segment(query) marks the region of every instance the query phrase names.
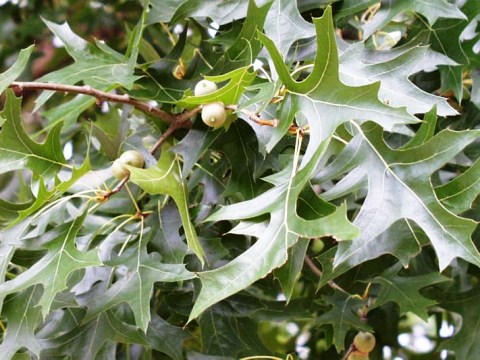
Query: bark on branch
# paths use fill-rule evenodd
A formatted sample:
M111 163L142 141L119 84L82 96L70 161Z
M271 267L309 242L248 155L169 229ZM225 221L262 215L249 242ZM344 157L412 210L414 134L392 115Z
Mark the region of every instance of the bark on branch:
M117 103L129 104L144 112L160 119L165 122L170 123L175 123L180 115L176 116L154 106L146 102L143 102L132 98L126 94L122 95L112 93L108 93L91 87L87 85L83 86L67 85L55 83L27 82L11 82L10 87L18 92L22 92L25 90L48 90L58 92L62 92L82 94L88 95L96 98L100 102L107 101Z

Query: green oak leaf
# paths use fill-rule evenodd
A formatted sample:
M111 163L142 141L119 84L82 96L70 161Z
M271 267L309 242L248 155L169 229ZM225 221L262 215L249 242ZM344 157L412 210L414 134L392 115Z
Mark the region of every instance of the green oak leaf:
M374 239L375 247L371 247L369 252L364 261L376 258L384 254L394 254L400 260L404 267L408 266L412 258L420 253L422 247L429 243L428 235L413 221L406 218L395 221L389 228ZM446 209L457 215L467 210L480 192L480 186L477 174L480 165L476 162L471 168L449 182L434 189L438 199ZM317 259L322 263L323 275L319 282L318 289L352 268L346 263L340 264L334 268L333 264L337 248L332 248L320 255ZM424 121L414 137L400 149L411 149L421 145L433 138L436 122L435 108L424 116ZM330 191L323 198L332 199L341 194L346 194L358 188L367 188L367 183L362 175L345 187L338 186L336 191Z
M390 51L384 50L380 55L378 51L368 51L363 43L355 43L348 47L340 56L340 79L347 85L356 86L368 84L380 81L379 99L392 106L405 106L408 112L412 114L427 112L436 104L438 115L445 116L457 115L457 111L450 106L445 98L431 94L420 89L409 80L410 76L427 68L434 68L439 65L456 65L456 63L442 54L434 51L425 46L418 46L409 43Z
M130 172L130 181L131 181L150 194L165 194L171 196L175 202L179 211L182 221L188 246L198 257L203 265L204 257L204 252L199 241L194 227L190 219L188 204L188 192L186 180L182 175L179 161L175 154L170 151L171 145L167 143L164 143L161 154L156 166L146 169L142 169L129 167Z
M437 110L435 105L431 110L424 115L423 121L420 127L415 134L407 143L400 147L403 150L409 149L420 146L431 140L434 136L437 123Z
M270 214L270 218L266 223L265 229L259 238L250 248L227 264L217 269L198 273L202 284L202 288L190 315L189 321L195 318L210 306L227 297L241 290L269 273L286 262L288 249L296 243L300 237L311 238L329 235L341 239L348 239L356 236L357 231L346 218L346 208L343 204L339 209L334 208L325 216L308 220L300 217L297 212L297 201L304 187L306 187L318 163L328 144L324 142L315 151L311 160L298 173L295 168L287 168L283 171L267 179L276 186L253 199L231 205L225 206L207 219L207 221L238 220L254 218L264 214Z
M188 331L177 326L172 325L157 315L152 313L152 318L149 325L147 333L147 337L149 345L156 350L164 353L174 360L184 360L183 351L184 341L192 337L191 336Z
M23 127L21 116L21 98L17 98L11 90L8 90L6 102L3 110L0 114L5 120L0 131L0 173L27 168L33 172L34 176L50 177L66 166L60 142L60 132L62 125L58 124L52 128L43 144L38 143L31 139Z
M285 58L288 52L288 51L293 43L301 39L308 38L315 36L315 29L313 25L303 19L299 12L297 5L297 0L279 0L274 1L267 15L264 28L265 33L276 45L280 53Z
M473 72L480 67L480 60L478 54L479 53L478 48L480 45L480 33L478 30L478 26L480 19L480 11L478 5L478 1L472 0L468 0L462 9L468 16L468 20L469 22L463 33L461 34L462 46L465 54L468 60L468 64L467 69Z
M126 56L115 51L104 44L99 43L94 45L86 41L74 33L67 23L57 24L44 19L45 23L48 27L60 40L69 54L75 61L73 64L43 76L36 81L42 82L54 82L73 85L81 82L94 88L99 89L105 89L112 86L112 79L115 79L114 84L122 86L128 89L132 88L133 84L139 77L133 75L133 67L129 60ZM52 94L51 92L45 92L37 99L36 106L37 109L45 103Z
M176 6L176 11L171 19L166 19L164 11L165 4L163 0L153 0L152 3L154 12L150 17L151 20L158 19L154 21L167 21L176 22L184 19L188 17L200 18L205 17L209 17L219 25L221 25L232 22L234 20L241 19L249 16L247 14L249 7L253 1L215 0L207 1L198 0L176 1L168 0L172 7ZM272 1L270 0L259 0L261 1L255 1L261 6ZM155 12L156 8L161 10ZM174 2L178 3L175 5L172 3Z
M126 266L128 270L123 278L119 279L103 293L94 297L87 305L88 309L84 319L89 320L117 305L124 302L128 304L134 313L136 325L143 331L146 332L151 318L150 309L150 302L153 292L153 287L156 282L173 282L186 280L194 278L194 274L186 270L184 264L168 264L162 263L158 253L147 254L145 244L140 243L126 251L124 255L114 260L105 262L109 265Z
M249 199L255 196L256 187L254 175L254 161L256 152L258 147L252 131L249 126L242 121L235 121L227 131L219 136L211 148L219 151L225 155L230 163L231 173L223 195L224 196L233 196L239 199Z
M463 96L463 91L462 76L464 67L463 65L468 63L468 60L458 39L466 26L466 22L450 19L446 19L438 22L432 29L433 34L432 39L431 48L435 50L443 53L451 58L458 63L458 65L440 66L442 91L452 90L457 99L461 99Z
M387 0L383 2L381 7L367 24L363 26L364 34L364 38L367 38L387 24L400 14L406 12L415 12L425 16L430 24L432 25L436 22L438 18L448 18L461 19L465 20L466 16L460 11L456 5L450 4L445 0L424 0L420 1L400 0Z
M5 316L8 320L7 328L0 346L2 358L6 359L10 359L20 350L25 348L38 356L41 349L41 345L39 341L35 336L35 331L41 319L41 309L35 306L41 295L41 286L32 286L15 295L8 297L4 303L1 316Z
M158 212L152 214L147 218L146 227L151 227L152 229L150 244L155 247L162 257L162 261L166 263L172 263L179 264L184 262L184 258L187 253L188 248L180 234L180 230L182 226L181 217L177 208L172 202L162 207L161 207L160 200L157 205Z
M21 74L24 70L27 64L31 54L34 49L34 45L32 45L27 48L21 50L19 54L17 59L10 68L1 74L0 75L0 94L4 92L12 82L16 80Z
M7 272L10 265L10 263L15 252L15 247L3 241L1 242L0 243L0 278L3 284L5 281ZM0 311L1 309L1 300L0 302ZM3 297L1 297L1 298L3 302Z
M249 64L248 66L241 67L221 75L211 76L205 76L206 79L216 83L228 81L227 84L215 91L209 94L201 96L197 96L187 95L180 103L185 106L198 105L214 102L222 102L226 105L237 104L245 88L250 85L255 78L255 73Z
M42 351L42 356L50 357L64 355L73 360L87 360L96 359L99 352L104 345L108 342L113 341L124 344L139 344L147 346L148 342L146 336L137 328L123 321L111 311L105 311L75 327L70 331L61 334L55 337L41 339Z
M20 209L18 212L19 215L15 221L11 222L11 226L13 226L39 210L47 204L61 197L66 192L84 175L91 170L90 162L88 158L87 158L80 168L74 168L70 173L69 171L70 178L63 181L57 176L55 177L53 186L49 191L43 179L40 178L38 190L35 200L28 208Z
M272 3L272 1L265 1L264 4L257 6L255 0L248 0L248 5L246 17L241 30L236 39L226 52L224 58L228 62L224 65L227 69L233 66L238 67L242 65L251 65L256 57L257 57L262 47L261 44L256 37L256 33L262 29L265 23L266 17Z
M470 41L462 40L463 34L467 27L475 27L480 15L480 8L477 0L469 0L462 6L462 10L469 19L453 19L455 18L441 19L428 29L432 32L431 48L439 52L444 54L459 64L456 66L440 66L442 91L453 90L456 98L460 100L463 98L463 73L465 68L474 68L479 66L478 55L473 50L474 44L480 40L480 34L477 33Z
M214 131L204 131L204 127L200 125L200 122L195 122L190 130L183 139L172 148L172 151L181 156L183 160L182 176L187 177L194 167L197 162L217 139L221 139L224 134L224 130Z
M18 213L27 209L33 204L29 203L13 203L0 199L0 227L6 227L9 223L14 221L18 217Z
M220 355L226 358L238 359L249 355L264 354L269 352L258 336L258 326L256 322L246 317L240 317L234 311L222 306L221 309L213 308L208 310L200 317L199 322L202 329L202 350L205 354Z
M368 180L368 194L354 221L361 231L361 235L352 242L340 242L334 266L346 263L351 267L372 258L372 254L380 255L376 238L397 220L406 219L413 221L426 233L438 256L440 269L444 270L456 256L480 266L480 255L471 240L471 235L477 225L474 221L459 217L447 210L438 200L431 183L430 175L449 161L460 151L479 136L478 130L456 132L449 130L442 131L423 144L409 148L395 150L387 146L383 140L382 129L377 125L370 123L362 127L355 125L357 134L332 163L321 171L319 178L331 179L347 173L330 191L325 192L325 198L332 199L328 192L336 193L334 198L343 193L342 189L345 185L363 178Z
M232 123L228 130L222 129L206 132L197 125L192 128L183 140L176 144L173 151L183 157L183 165L182 176L187 176L197 161L203 156L208 157L212 155L206 150L211 149L219 152L227 158L231 168L231 173L228 179L223 196L233 196L242 200L254 197L257 186L255 182L255 161L258 147L250 127L243 120L239 120ZM217 180L220 183L225 180L222 178ZM221 166L223 164L217 163L215 165Z
M452 213L459 214L464 212L471 208L473 203L480 193L480 160L478 160L464 172L446 184L436 187L435 190L436 195L440 202Z
M314 64L308 77L301 81L297 81L293 78L284 62L273 41L260 32L258 36L270 54L280 79L286 87L287 92L284 98L280 116L281 121L266 148L270 148L275 144L286 134L296 114L301 113L308 121L310 133L310 140L305 154L302 161L302 166L309 162L315 150L324 139L328 139L341 124L353 119L361 121L370 120L377 122L390 132L397 125L419 122L418 120L403 109L390 107L378 100L379 83L355 87L346 86L339 80L339 63L331 7L328 7L321 18L313 19L317 34L317 53Z
M449 351L454 351L456 358L464 360L476 360L480 355L480 345L478 338L480 331L480 315L478 311L478 305L480 301L480 291L479 286L465 293L441 294L442 306L447 310L461 315L462 319L459 331L453 336L440 344L440 349L445 349Z
M426 246L429 242L428 238L422 230L412 221L407 219L403 219L397 221L373 240L377 246L368 255L365 261L378 257L384 254L394 254L400 261L403 266L407 267L412 259L420 253L422 246ZM328 283L351 269L348 263L342 263L334 268L334 261L337 250L337 247L333 247L316 257L322 265L322 276L318 284L317 291Z
M288 261L281 267L275 270L274 273L275 278L279 281L288 304L292 297L295 287L303 269L305 257L309 242L309 239L301 239L288 250Z
M287 302L288 303L292 297L295 285L299 277L304 265L305 256L310 239L300 239L296 244L289 249L288 262L278 269L274 270L274 276L280 283ZM335 210L334 206L324 201L318 197L309 185L300 195L298 201L298 213L304 218L309 219L313 219L327 215Z
M169 22L179 7L185 0L151 0L147 2L142 1L141 3L144 8L149 10L147 24L162 23Z
M335 21L343 18L360 12L365 10L376 3L378 0L343 0L337 8L334 17Z
M324 299L328 304L332 306L331 309L319 316L316 320L316 324L321 325L330 325L333 329L333 342L338 352L339 352L345 349L345 337L348 331L352 329L356 329L366 331L371 331L371 327L363 322L357 314L356 311L360 308L365 305L365 300L362 300L359 295L354 296L339 291L335 291L334 295L324 297Z
M57 24L44 19L43 20L50 30L64 45L69 55L74 59L74 63L40 77L37 81L41 82L58 83L68 85L82 84L99 90L108 91L120 87L131 89L135 81L139 79L134 73L138 55L138 50L146 20L146 11L144 11L134 31L132 33L126 55L120 54L101 41L97 41L95 45L88 42L74 33L67 23ZM46 115L52 125L64 120L67 127L73 124L81 113L96 103L96 99L85 95L77 95L75 98L47 112ZM41 108L55 92L45 90L36 100L35 111Z
M182 18L189 14L192 16L199 16L199 13L195 11L195 7L199 4L203 11L206 8L216 8L207 16L211 18L215 18L215 14L218 14L218 9L224 6L238 8L243 12L243 8L248 4L247 12L239 17L245 17L240 30L229 32L235 37L223 44L225 50L212 59L212 64L214 67L211 73L216 74L228 72L241 67L252 65L261 50L261 45L256 36L256 32L263 28L267 14L271 5L271 1L263 1L257 6L256 0L251 0L239 2L231 1L220 1L214 0L207 2L195 0L190 0L181 5L172 21L179 21L179 16ZM218 36L213 41L222 44L222 37ZM229 15L235 17L240 14L236 12ZM186 6L186 11L182 8Z
M215 101L220 101L227 105L236 105L246 86L251 84L256 75L251 66L261 49L261 45L255 36L257 30L262 28L270 5L267 1L265 5L257 7L255 1L251 0L240 5L228 2L227 6L242 7L248 5L248 11L247 16L238 33L232 32L236 38L224 44L221 52L216 51L212 46L212 42L204 42L197 50L203 55L195 58L189 66L189 76L196 77L200 75L214 82L229 82L217 91L207 96L194 97L189 89L185 89L186 85L193 86L184 80L180 81L172 76L173 66L182 55L181 49L190 45L186 38L186 30L180 37L174 48L167 57L158 62L148 69L149 77L154 77L155 81L144 79L139 82L143 89L132 91L135 96L163 102L173 103L187 107L203 104ZM216 1L203 2L195 1L186 1L178 10L172 21L183 21L183 17L197 16L195 8L223 7L224 0L215 5ZM154 10L159 5L155 0L152 4ZM218 41L218 36L211 41ZM208 64L209 68L205 66L205 60Z
M369 281L380 286L376 300L371 309L379 307L388 302L394 302L399 305L400 317L408 312L416 314L426 322L428 318L427 308L437 304L437 301L426 298L419 293L421 289L441 282L450 281L450 279L437 273L432 273L424 275L408 276L402 276L398 274L402 267L402 263L397 263L374 278Z
M100 266L101 262L98 256L96 249L85 252L78 250L75 245L75 240L82 226L87 213L86 211L83 214L70 223L61 228L57 237L44 246L47 250L46 254L36 263L13 279L0 284L0 297L21 291L33 285L39 284L43 284L43 293L37 305L41 306L42 312L44 318L48 315L52 303L56 295L67 288L67 280L71 274L77 270L92 266Z

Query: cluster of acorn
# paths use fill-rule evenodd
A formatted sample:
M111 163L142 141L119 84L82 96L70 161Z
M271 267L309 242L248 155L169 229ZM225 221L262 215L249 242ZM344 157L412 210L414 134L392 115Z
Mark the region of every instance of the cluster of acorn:
M119 180L121 180L126 177L130 173L126 166L126 165L140 168L144 166L144 156L139 152L135 150L128 150L113 162L111 169L113 176ZM227 117L227 113L223 103L219 102L215 102L213 103L205 104L202 108L201 115L203 122L207 125L211 127L217 128L224 124ZM196 85L194 89L194 96L201 96L209 94L219 89L215 83L208 80L201 80Z
M208 126L216 128L221 126L226 121L227 115L223 102L214 102L207 104L203 105L201 115L203 122ZM204 96L216 91L218 89L216 84L214 82L207 80L200 80L196 85L194 89L194 96Z
M374 349L376 342L374 335L368 332L364 332L360 331L355 337L353 341L353 347L352 351L348 354L348 360L369 360L369 353Z

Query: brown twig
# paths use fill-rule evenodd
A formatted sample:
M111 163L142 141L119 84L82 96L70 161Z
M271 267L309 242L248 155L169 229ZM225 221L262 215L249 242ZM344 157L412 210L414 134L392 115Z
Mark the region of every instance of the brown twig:
M321 278L323 276L323 272L316 266L311 258L307 256L305 256L304 261L305 263L310 269L314 274ZM337 290L350 295L349 293L340 286L333 281L331 280L326 283L330 286L330 287Z
M160 119L168 123L173 123L177 120L176 116L149 104L149 103L140 101L132 98L126 94L121 95L117 94L109 93L93 88L87 85L83 86L67 85L55 83L27 82L13 82L8 86L19 92L23 92L25 90L48 90L52 91L82 94L88 95L97 98L99 102L107 101L117 103L129 104L144 112Z
M111 196L119 192L120 192L123 187L127 182L129 180L130 174L127 174L113 189L103 194L102 202L104 200L108 200Z
M187 121L201 111L202 107L201 105L194 108L184 112L176 115L176 120L170 124L169 128L164 132L154 145L150 148L149 152L153 155L156 151L171 134L176 130L180 128L184 128L186 124L192 124Z
M238 110L238 106L236 105L229 105L225 106L225 108L230 110L237 111L241 112L248 116L248 119L262 126L264 126L277 127L279 122L278 119L274 119L270 120L259 118L261 117L257 114L251 111L244 109L242 109Z

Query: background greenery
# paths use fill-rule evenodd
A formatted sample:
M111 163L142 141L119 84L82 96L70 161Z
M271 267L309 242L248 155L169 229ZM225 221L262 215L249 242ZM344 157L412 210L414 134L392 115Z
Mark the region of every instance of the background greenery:
M0 1L0 241L1 358L7 359L278 359L339 359L348 357L355 334L361 330L373 332L377 342L370 359L480 359L479 268L480 264L477 197L480 191L479 133L480 111L480 1L326 0L238 0L50 1L4 1ZM88 86L112 94L125 94L151 108L143 111L133 102L116 103L71 91L24 91L12 81ZM110 164L125 150L138 149L146 158L146 169L131 168L130 180L124 186L111 176ZM230 109L226 125L215 131L201 122L197 105L221 101ZM193 96L194 85L205 76L218 84L219 90L204 97ZM160 138L161 152L151 148Z

